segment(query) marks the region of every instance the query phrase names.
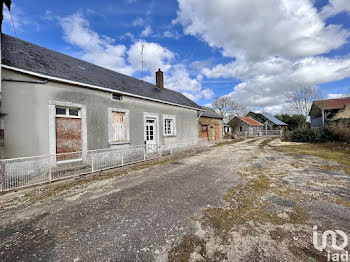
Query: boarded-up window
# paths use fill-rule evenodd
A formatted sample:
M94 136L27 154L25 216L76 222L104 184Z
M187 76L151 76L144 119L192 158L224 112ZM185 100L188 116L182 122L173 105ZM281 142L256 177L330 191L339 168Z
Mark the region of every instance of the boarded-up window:
M112 112L112 142L126 142L127 140L127 133L126 122L125 113L123 112Z

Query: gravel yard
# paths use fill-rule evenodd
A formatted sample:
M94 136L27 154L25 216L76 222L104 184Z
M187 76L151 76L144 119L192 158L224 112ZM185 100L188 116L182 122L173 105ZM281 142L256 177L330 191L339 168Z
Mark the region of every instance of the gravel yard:
M317 224L319 231L340 229L350 235L350 185L349 166L319 157L288 151L285 144L272 139L260 138L208 148L165 159L106 172L101 174L0 196L0 261L310 261L327 261L327 252L315 250L312 243L313 226Z

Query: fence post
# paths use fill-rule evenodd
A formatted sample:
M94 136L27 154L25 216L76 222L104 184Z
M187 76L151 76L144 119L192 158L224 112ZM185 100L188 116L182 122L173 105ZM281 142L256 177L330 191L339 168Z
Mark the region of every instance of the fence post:
M280 133L281 138L283 135L283 130L281 128Z
M123 152L121 156L121 161L122 161L121 165L124 166L124 161Z
M161 146L162 145L158 144L159 156L162 157L162 151Z
M143 148L144 158L144 162L146 159L146 142Z
M52 181L52 166L51 159L51 155L49 155L48 158L48 175L49 183L53 182Z
M94 161L94 155L92 151L91 153L91 164L92 174L93 174L95 170Z
M173 153L172 148L172 144L170 144L170 155L174 154Z

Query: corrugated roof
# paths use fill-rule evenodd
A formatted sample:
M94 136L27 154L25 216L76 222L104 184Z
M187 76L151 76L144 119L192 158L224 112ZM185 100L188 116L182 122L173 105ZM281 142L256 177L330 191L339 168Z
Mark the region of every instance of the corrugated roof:
M287 126L287 124L281 121L275 117L267 113L261 113L263 116L276 125L283 125Z
M321 109L325 110L336 109L340 109L344 108L345 105L350 105L350 97L345 97L343 98L332 99L324 100L314 101L314 104Z
M250 125L251 126L261 126L264 125L255 120L249 117L237 117L239 118L243 121Z
M214 110L208 107L203 107L201 108L205 110L201 115L201 117L215 118L219 119L223 119L223 117L215 112Z
M2 34L2 64L12 67L37 73L47 76L78 82L85 84L106 88L147 98L159 100L183 106L195 108L201 110L201 107L180 93L166 88L160 89L153 84L104 68L84 61L28 42L19 39L8 35Z

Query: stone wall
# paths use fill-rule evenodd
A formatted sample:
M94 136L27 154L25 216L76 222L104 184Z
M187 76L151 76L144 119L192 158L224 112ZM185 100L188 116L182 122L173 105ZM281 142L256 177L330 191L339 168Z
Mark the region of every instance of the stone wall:
M325 126L327 128L335 135L344 140L350 141L350 118L343 119L338 119L330 121L326 121Z
M216 140L215 129L216 131L216 127L218 124L219 135L219 139L222 139L223 125L223 120L221 119L210 118L204 117L200 117L199 121L198 122L198 134L200 139L202 139L202 127L203 125L207 125L208 127L208 140Z

